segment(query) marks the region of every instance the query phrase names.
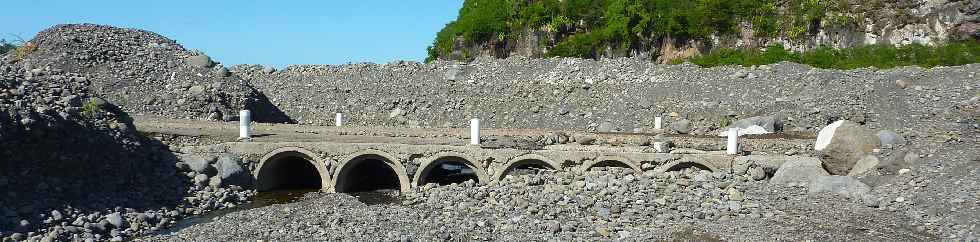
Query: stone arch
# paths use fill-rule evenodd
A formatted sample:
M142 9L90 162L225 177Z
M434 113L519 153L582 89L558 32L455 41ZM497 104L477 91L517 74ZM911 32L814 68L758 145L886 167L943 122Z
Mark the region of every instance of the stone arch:
M688 168L692 167L696 167L700 169L710 171L708 172L713 172L717 170L717 168L713 167L708 163L703 162L699 162L691 160L677 160L667 163L663 164L654 169L655 172L660 173L671 171L677 171Z
M480 163L476 162L477 160L464 154L456 152L443 152L431 156L428 158L423 160L418 169L414 174L413 183L417 186L422 186L422 183L428 174L435 167L433 166L449 160L458 160L472 170L477 178L477 182L484 185L490 181L487 173Z
M376 150L366 150L350 155L343 159L338 163L333 171L333 178L331 186L329 186L332 191L339 192L347 192L352 185L353 178L344 176L345 172L349 172L365 162L376 161L380 162L393 173L393 177L397 179L397 186L399 190L403 192L408 191L411 187L405 169L400 160L388 153Z
M512 169L522 165L536 163L538 163L533 161L541 161L540 165L541 164L550 168L553 170L560 170L562 166L561 163L556 162L551 159L541 155L531 153L533 154L526 154L522 155L512 158L505 164L499 169L498 168L494 175L494 180L498 181L504 178Z
M589 161L585 163L581 166L580 171L584 172L599 164L610 162L614 163L618 163L626 166L632 169L638 173L642 173L642 168L630 160L626 158L618 156L600 156L595 159Z
M262 157L254 173L256 180L256 189L260 191L264 191L288 188L293 188L292 184L307 183L296 179L311 179L312 171L302 169L313 169L318 177L319 181L319 186L321 190L328 189L330 182L330 173L327 166L317 154L303 148L297 147L281 147L270 152ZM299 160L306 161L305 164Z

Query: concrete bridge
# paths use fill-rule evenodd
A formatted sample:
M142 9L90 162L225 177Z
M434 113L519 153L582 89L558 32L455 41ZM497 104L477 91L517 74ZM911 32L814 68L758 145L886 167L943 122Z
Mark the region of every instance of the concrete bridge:
M185 146L180 149L185 153L203 155L234 154L243 158L244 166L254 175L256 188L261 191L285 189L314 188L336 192L352 192L382 189L410 190L433 182L448 183L472 180L480 184L495 182L516 171L529 168L561 171L580 172L601 167L617 167L629 169L636 173L659 173L693 167L711 171L730 172L737 165L749 162L768 167L776 167L783 162L797 157L777 155L758 155L744 156L726 155L722 152L668 153L656 153L648 145L623 146L562 144L549 145L534 149L487 147L467 144L464 130L413 130L392 128L380 129L387 135L379 135L376 130L368 132L363 129L314 126L280 125L257 125L255 139L249 142L229 141L211 145ZM209 137L216 140L234 140L236 126L207 124L199 126L191 121L169 121L164 123L144 120L136 126L144 132L182 136Z

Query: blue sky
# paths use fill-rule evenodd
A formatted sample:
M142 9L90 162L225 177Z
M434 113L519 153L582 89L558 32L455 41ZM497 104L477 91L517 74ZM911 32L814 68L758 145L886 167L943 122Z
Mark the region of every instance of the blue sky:
M330 1L279 1L167 0L118 0L96 1L64 0L7 1L0 16L0 38L13 39L12 34L28 39L47 27L63 23L92 23L146 29L175 40L189 49L200 49L227 66L238 64L261 64L282 67L292 64L341 64L351 62L366 62L385 63L395 60L423 60L426 55L425 48L430 45L437 31L450 21L455 19L463 0L433 0L411 1L384 0Z

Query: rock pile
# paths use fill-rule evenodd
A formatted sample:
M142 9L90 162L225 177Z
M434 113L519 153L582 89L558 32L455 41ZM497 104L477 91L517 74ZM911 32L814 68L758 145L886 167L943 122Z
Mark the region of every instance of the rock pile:
M302 65L274 71L257 65L241 65L231 68L232 72L247 80L265 93L274 104L300 123L332 125L334 112L344 112L348 124L363 126L466 127L470 118L481 118L483 126L494 128L555 128L577 130L632 132L653 129L655 116L664 116L664 127L675 133L703 135L715 134L729 124L758 133L779 131L815 133L832 121L849 120L875 129L902 130L925 124L915 115L917 110L933 110L933 98L958 102L972 98L972 93L962 90L980 90L980 84L975 82L977 65L929 69L910 67L890 69L823 70L792 63L782 63L748 68L736 66L701 68L691 65L656 65L645 59L604 59L599 61L563 58L535 59L513 57L506 59L479 59L471 63L435 61L430 63L398 62L384 64ZM894 83L897 78L912 85L905 90ZM754 78L731 75L737 72L752 73Z
M771 192L764 180L758 182L749 175L736 175L690 169L656 175L650 173L638 174L628 169L609 168L576 174L569 172L544 173L508 176L503 181L485 185L476 185L472 181L442 186L426 185L408 193L396 204L366 205L345 194L313 194L297 203L277 205L229 214L210 223L195 225L173 234L150 237L150 241L245 240L310 240L425 241L623 240L628 241L667 240L747 240L824 238L829 240L874 239L892 240L933 238L889 223L901 223L899 218L853 202L841 202L840 198L823 194L810 195L796 188ZM856 226L890 233L865 233L846 229ZM830 225L817 228L805 225L815 221Z
M169 226L177 219L245 201L251 193L236 186L194 186L176 168L177 159L161 142L139 136L128 115L110 102L96 96L90 87L93 77L49 66L26 69L16 65L0 64L0 157L0 234L0 240L40 240L53 241L93 239L118 241ZM231 165L222 165L221 175L229 180L240 179ZM234 158L225 158L222 164L234 164Z
M23 59L8 59L12 64L32 71L50 66L50 67L85 75L93 93L117 105L129 114L149 114L173 117L221 120L235 120L240 109L247 108L258 114L255 120L265 122L280 122L289 120L248 83L230 74L228 70L204 54L196 51L188 51L174 41L148 31L89 24L70 24L55 26L40 32L29 44L36 48Z

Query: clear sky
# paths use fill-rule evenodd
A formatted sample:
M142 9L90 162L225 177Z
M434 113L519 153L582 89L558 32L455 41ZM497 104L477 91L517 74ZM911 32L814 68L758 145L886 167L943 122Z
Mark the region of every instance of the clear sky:
M146 29L175 40L189 49L199 49L227 66L238 64L261 64L282 67L292 64L342 64L350 62L366 62L385 63L396 60L409 60L422 61L437 32L448 22L455 19L463 0L422 0L416 1L388 0L323 1L189 0L32 0L22 1L12 0L4 2L0 17L0 38L14 39L11 34L20 36L28 40L41 30L60 23L92 23Z

